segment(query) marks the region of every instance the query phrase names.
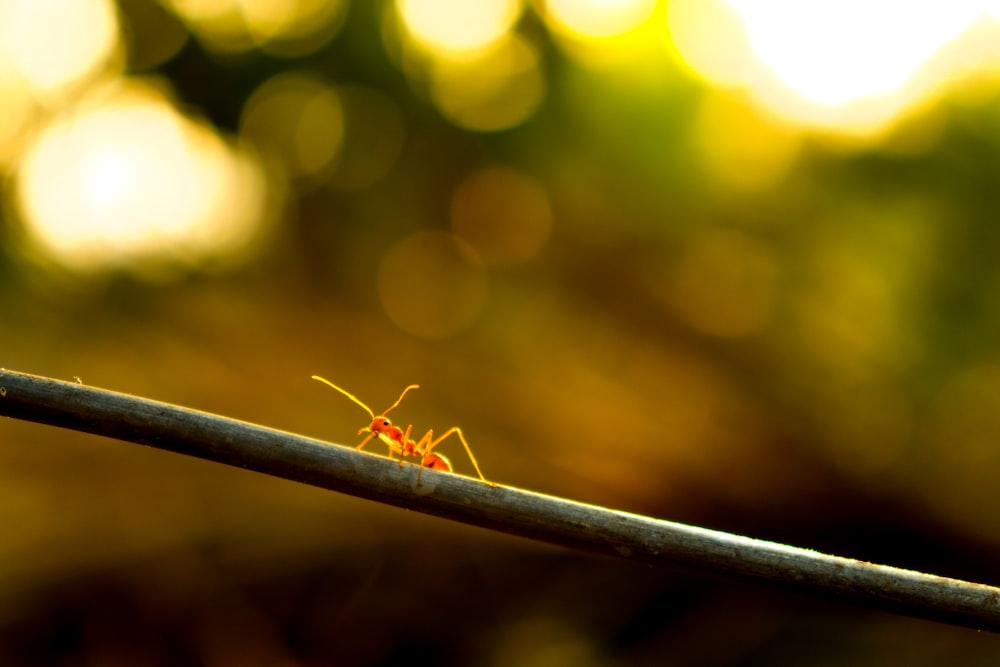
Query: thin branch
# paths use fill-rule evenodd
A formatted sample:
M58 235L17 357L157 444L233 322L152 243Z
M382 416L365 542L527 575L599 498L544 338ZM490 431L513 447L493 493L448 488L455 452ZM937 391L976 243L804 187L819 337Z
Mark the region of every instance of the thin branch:
M822 554L813 551L603 508L504 486L493 486L455 474L424 470L418 487L416 465L401 466L388 458L284 432L181 407L81 385L0 369L0 415L92 433L239 467L502 532L563 546L647 563L681 565L899 613L983 630L1000 631L1000 588Z

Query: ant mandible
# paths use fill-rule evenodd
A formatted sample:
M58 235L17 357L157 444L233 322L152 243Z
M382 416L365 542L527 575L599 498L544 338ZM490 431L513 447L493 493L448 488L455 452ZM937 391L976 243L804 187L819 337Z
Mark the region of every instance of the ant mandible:
M459 427L454 426L435 439L431 429L418 441L411 440L412 425L407 426L405 432L384 416L397 407L408 392L420 386L415 384L407 386L397 400L378 416L369 407L352 394L320 376L313 375L312 378L325 384L338 391L363 408L370 416L372 420L369 426L359 429L358 434L369 433L356 449L361 450L374 436L383 441L390 448L390 459L395 454L400 454L400 468L405 456L421 456L417 484L421 484L422 471L425 467L436 470L451 472L453 468L447 458L432 451L437 445L453 433L460 439L477 473L482 481L494 486L482 473L468 443Z

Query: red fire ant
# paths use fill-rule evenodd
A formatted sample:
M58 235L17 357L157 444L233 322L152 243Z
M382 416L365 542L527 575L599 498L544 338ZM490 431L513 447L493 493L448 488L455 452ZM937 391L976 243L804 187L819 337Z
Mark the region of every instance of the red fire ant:
M431 429L417 442L410 437L413 426L409 425L404 432L399 426L394 425L384 416L397 407L408 392L420 385L410 385L405 388L399 398L378 416L371 409L352 394L319 376L313 375L312 379L318 380L341 393L360 406L371 416L372 420L370 425L359 430L358 434L369 433L356 449L360 450L375 436L389 446L391 459L395 453L400 455L400 468L405 456L419 456L421 460L417 480L420 486L423 467L437 470L451 472L453 468L447 458L432 451L439 443L453 433L461 440L472 463L481 480L495 486L484 477L472 452L460 428L456 426L449 429L442 435L435 439Z

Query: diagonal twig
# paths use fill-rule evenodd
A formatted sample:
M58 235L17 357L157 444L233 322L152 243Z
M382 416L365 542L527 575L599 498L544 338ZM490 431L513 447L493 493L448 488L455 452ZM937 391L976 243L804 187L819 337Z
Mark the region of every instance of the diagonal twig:
M417 468L409 465L402 468L387 458L273 429L173 405L96 388L0 369L0 415L101 435L239 467L494 530L567 547L655 564L677 564L913 616L984 630L1000 631L1000 588L838 557L785 545L589 505L505 486L494 486L455 474L424 470L421 485L417 485Z

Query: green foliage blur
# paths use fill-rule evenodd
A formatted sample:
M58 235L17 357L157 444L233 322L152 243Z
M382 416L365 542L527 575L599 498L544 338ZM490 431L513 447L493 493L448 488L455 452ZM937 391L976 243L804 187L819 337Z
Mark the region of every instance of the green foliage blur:
M319 373L380 410L408 384L420 383L393 415L416 432L461 425L486 476L498 482L635 512L987 583L1000 583L1000 226L1000 88L954 91L916 110L875 140L844 140L759 117L739 93L713 90L669 58L607 69L586 67L555 45L538 15L526 10L518 25L540 52L546 93L522 123L481 132L454 123L385 43L385 3L352 3L328 43L293 57L257 49L220 53L176 13L130 1L117 8L140 74L160 81L181 107L239 143L275 125L247 120L247 101L272 76L303 72L339 90L344 119L341 164L297 172L256 144L274 205L255 242L232 257L200 262L151 261L81 271L61 266L28 242L11 175L0 230L0 365L162 400L351 445L367 417L356 405L308 378ZM0 664L372 665L377 664L611 665L990 664L1000 657L995 641L974 633L674 571L661 572L569 553L194 460L7 419L0 430ZM479 182L501 188L465 227L455 221ZM459 474L474 474L457 441L441 445Z

